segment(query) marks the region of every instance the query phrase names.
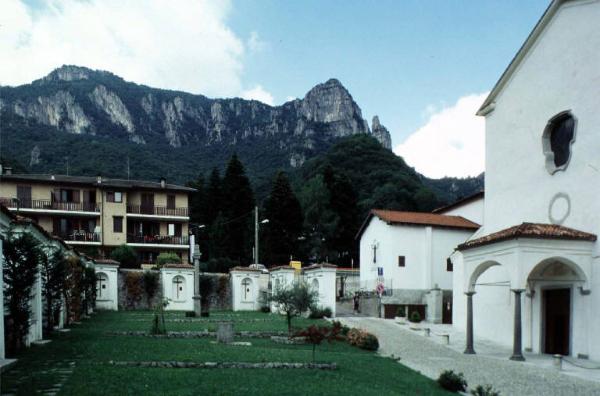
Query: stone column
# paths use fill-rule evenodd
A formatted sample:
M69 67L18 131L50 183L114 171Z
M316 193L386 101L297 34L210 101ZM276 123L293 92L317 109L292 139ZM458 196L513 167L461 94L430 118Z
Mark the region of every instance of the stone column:
M510 360L520 361L524 361L525 359L522 354L522 330L521 307L521 294L525 291L522 289L513 289L511 290L514 294L514 302L515 306L514 313L514 331L513 352L512 357L511 355Z
M194 247L193 261L194 263L194 293L193 300L194 310L195 316L200 317L201 315L201 307L200 284L200 278L199 280L200 273L200 254L199 245L195 244Z
M463 354L475 354L473 338L473 303L472 298L475 293L474 291L470 291L465 293L467 297L467 315L466 338L466 348Z

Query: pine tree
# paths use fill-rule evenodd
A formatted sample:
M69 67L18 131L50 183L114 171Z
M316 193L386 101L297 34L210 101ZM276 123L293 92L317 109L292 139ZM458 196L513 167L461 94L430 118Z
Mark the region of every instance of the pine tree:
M269 223L264 227L265 242L262 257L264 257L263 262L268 265L281 265L286 264L291 256L298 256L298 239L302 233L303 219L301 206L292 189L285 173L279 171L272 186L272 190L265 204L265 216L269 219Z
M199 224L203 224L205 220L205 206L206 197L204 177L201 173L196 180L187 183L187 186L198 190L190 195L189 206L189 215L191 223Z
M226 256L242 264L251 261L251 256L252 237L251 228L251 215L255 205L254 195L248 178L245 173L244 167L235 153L229 161L222 184L222 194L223 214L227 220L228 244Z
M215 167L211 172L206 192L206 204L204 210L204 220L205 224L210 225L214 222L217 216L222 209L222 182L219 170Z
M68 263L62 251L56 248L52 253L48 254L42 255L41 268L42 281L46 307L46 314L47 318L46 325L46 330L49 334L53 329L56 317L61 307L61 298L63 294L65 286L65 279L67 275Z

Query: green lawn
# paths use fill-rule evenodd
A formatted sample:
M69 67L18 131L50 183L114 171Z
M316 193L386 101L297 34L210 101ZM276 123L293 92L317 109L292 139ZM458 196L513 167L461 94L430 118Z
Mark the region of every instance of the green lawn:
M311 345L279 345L268 339L248 339L253 346L231 346L212 344L213 339L163 339L132 336L108 335L110 331L146 330L150 328L152 312L137 311L133 312L101 312L79 325L72 326L70 333L57 333L50 344L33 347L22 353L17 364L2 375L2 393L13 393L27 395L53 388L55 384L62 383L58 395L150 394L191 395L197 394L216 395L401 395L446 395L435 382L390 359L339 342L318 346L317 361L338 363L338 370L324 371L304 369L287 370L211 369L166 369L111 366L109 360L145 361L152 360L208 361L279 362L311 362ZM286 330L285 318L276 314L216 312L211 314L211 318L224 318L241 321L257 318L269 320L262 321L235 323L236 330ZM172 331L213 329L217 324L205 320L186 323L167 322L167 329ZM294 326L302 326L321 322L307 319L294 319ZM167 313L166 318L185 318L184 313Z

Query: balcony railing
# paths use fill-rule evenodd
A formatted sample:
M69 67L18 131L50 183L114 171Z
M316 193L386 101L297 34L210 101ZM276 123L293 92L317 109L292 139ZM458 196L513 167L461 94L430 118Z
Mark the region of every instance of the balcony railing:
M134 235L128 234L127 237L127 243L150 244L160 244L183 245L189 245L189 236L178 236L156 235L151 235L147 236L141 235Z
M161 216L179 216L188 217L188 207L170 208L163 206L137 205L127 204L127 213L132 214L160 215Z
M100 206L96 203L82 202L61 202L49 200L20 199L14 198L0 197L0 204L10 208L31 209L50 210L71 211L100 212Z
M66 233L60 232L54 232L53 234L59 237L67 242L101 242L101 233L88 232L81 230L74 230Z

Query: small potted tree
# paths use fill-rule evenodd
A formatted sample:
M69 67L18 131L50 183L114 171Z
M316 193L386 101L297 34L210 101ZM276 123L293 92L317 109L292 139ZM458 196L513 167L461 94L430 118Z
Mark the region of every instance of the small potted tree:
M397 308L395 318L395 322L402 325L406 324L406 311L405 306L402 306L402 305Z
M420 330L420 328L419 324L422 320L421 316L418 311L414 311L412 312L411 312L408 320L411 322L410 327L410 329L415 330Z

